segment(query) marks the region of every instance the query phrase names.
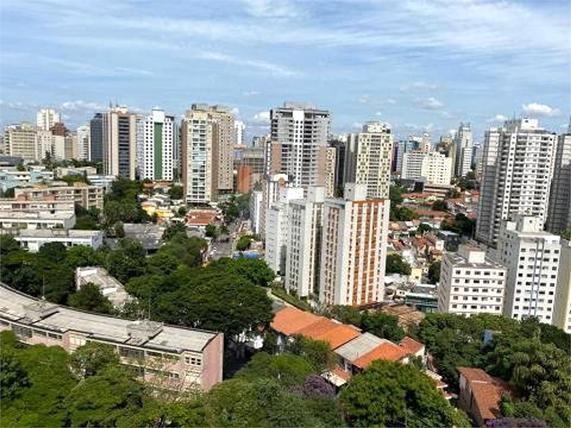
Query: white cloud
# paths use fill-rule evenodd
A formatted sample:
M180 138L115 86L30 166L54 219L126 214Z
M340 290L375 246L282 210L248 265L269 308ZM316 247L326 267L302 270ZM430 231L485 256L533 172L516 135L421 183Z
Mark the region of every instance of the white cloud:
M64 111L101 111L106 109L105 105L95 102L88 102L81 100L77 100L75 101L69 101L61 103L60 109Z
M352 128L361 129L362 129L363 125L363 123L359 122L353 122L351 126Z
M260 91L252 90L250 91L245 91L241 94L244 96L256 96L261 95L261 93Z
M550 106L543 104L535 103L531 103L526 105L522 105L522 110L524 114L535 117L554 117L558 116L562 113L559 109L550 107Z
M435 98L434 97L430 97L426 99L416 99L416 102L417 106L423 109L430 110L437 110L442 108L443 107L443 103Z
M486 122L491 123L503 122L509 119L505 116L500 114L498 114L493 117L486 120Z
M421 91L426 90L433 90L437 89L438 86L436 84L432 84L425 82L421 81L417 81L409 84L403 85L399 89L403 92Z
M250 68L278 75L291 77L296 76L300 76L300 73L283 66L260 60L247 59L226 54L218 52L201 52L195 57L241 66L246 66Z
M384 101L388 104L394 105L396 104L396 100L392 98L388 98Z
M239 117L240 113L240 112L239 108L235 107L234 107L230 109L230 113L234 115L235 117Z
M367 104L371 102L372 98L370 95L366 94L359 96L358 100L360 103Z
M292 2L283 0L276 2L269 0L245 0L246 10L249 14L256 18L271 19L294 19L299 18L305 15L305 11Z
M374 114L377 116L382 116L382 112L380 111L378 111Z
M263 111L254 115L252 119L252 123L259 125L264 125L269 124L270 120L270 112L268 111Z

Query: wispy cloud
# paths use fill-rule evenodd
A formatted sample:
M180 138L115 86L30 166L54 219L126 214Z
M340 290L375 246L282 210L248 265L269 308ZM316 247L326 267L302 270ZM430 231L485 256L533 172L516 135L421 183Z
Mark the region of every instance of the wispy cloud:
M260 60L246 59L222 53L218 52L203 52L196 55L197 57L210 60L217 61L239 66L246 66L250 68L268 72L278 75L293 77L302 75L300 73L283 66Z
M400 88L401 92L405 92L422 91L428 90L428 91L437 89L439 85L423 82L425 81L417 81L409 84L403 85Z
M437 110L441 109L444 105L442 102L433 97L430 97L426 99L422 99L418 98L414 101L419 108L429 110Z

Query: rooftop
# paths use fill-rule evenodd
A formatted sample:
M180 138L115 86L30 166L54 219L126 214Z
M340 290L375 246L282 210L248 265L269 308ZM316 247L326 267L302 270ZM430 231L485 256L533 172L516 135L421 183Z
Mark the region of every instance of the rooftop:
M458 370L461 376L466 379L472 391L475 405L480 415L483 420L490 419L494 419L500 417L500 411L498 403L504 393L509 393L509 390L504 383L498 379L491 376L481 369L464 367L459 367Z
M276 313L271 325L274 330L287 336L298 334L316 340L327 341L333 350L342 345L360 335L360 330L353 326L340 323L336 321L291 307L287 307L280 310Z
M366 354L360 357L353 362L355 366L364 369L368 368L374 361L379 360L400 361L409 355L407 351L401 347L389 341L384 342Z
M20 229L15 237L26 238L55 238L59 237L76 238L92 238L99 235L103 236L103 232L100 230L87 230L65 229Z
M132 325L140 326L141 322L112 317L78 310L58 305L48 304L57 310L42 318L31 318L27 306L37 304L40 300L17 291L0 282L0 317L15 321L34 327L40 327L62 333L69 331L81 332L90 337L97 338L113 342L153 348L173 352L180 353L186 350L200 352L218 333L209 331L170 326L162 326L158 334L145 340L138 340L127 331Z
M33 220L33 219L50 220L67 220L76 216L73 212L61 212L51 213L42 211L40 212L36 212L22 211L12 210L10 211L0 211L0 218L4 220L28 219Z
M341 346L335 350L335 353L339 355L346 360L353 361L366 354L378 346L387 341L369 333L364 333Z

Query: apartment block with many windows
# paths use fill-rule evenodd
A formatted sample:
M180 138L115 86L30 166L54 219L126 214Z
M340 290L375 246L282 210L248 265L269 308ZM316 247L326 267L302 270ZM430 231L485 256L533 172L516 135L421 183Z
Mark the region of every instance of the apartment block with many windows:
M382 199L367 199L367 186L362 184L347 183L345 187L345 197L341 199L328 199L324 202L320 270L320 301L327 305L346 305L359 306L382 301L384 297L384 282L390 201Z
M442 260L440 279L440 284L438 288L438 311L469 316L481 313L502 314L506 281L506 268L495 262L486 259L486 252L481 249L461 244L457 253L446 253Z
M523 319L529 317L536 317L542 322L549 324L553 323L555 302L561 254L561 248L560 237L542 230L543 220L539 217L516 215L513 221L504 221L500 230L500 235L498 241L497 260L508 268L504 310L504 315L516 319Z

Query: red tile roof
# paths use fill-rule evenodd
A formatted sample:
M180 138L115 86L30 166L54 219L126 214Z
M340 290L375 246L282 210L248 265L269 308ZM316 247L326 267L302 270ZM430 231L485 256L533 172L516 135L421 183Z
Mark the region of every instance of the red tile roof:
M482 420L498 418L500 414L498 403L504 393L509 393L509 390L502 381L491 376L481 369L473 368L459 367L458 371L467 381L472 391L475 405Z
M286 307L276 313L271 324L272 329L287 336L297 333L300 330L318 321L320 317L310 313L291 307Z
M387 360L396 362L400 361L408 355L406 351L397 345L388 341L378 346L371 351L360 357L354 361L354 365L362 369L366 369L372 363L377 360Z
M405 336L399 343L402 348L409 354L415 354L423 349L424 349L425 345L407 336Z
M274 330L287 336L298 334L311 339L324 341L328 343L333 350L349 341L355 338L361 334L359 329L351 325L344 324L291 307L287 307L277 312L271 325Z

